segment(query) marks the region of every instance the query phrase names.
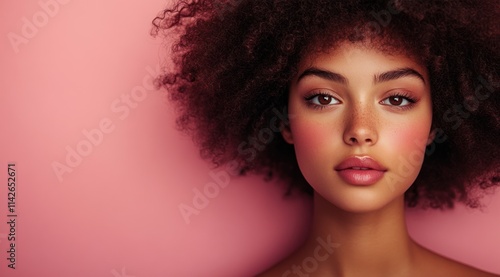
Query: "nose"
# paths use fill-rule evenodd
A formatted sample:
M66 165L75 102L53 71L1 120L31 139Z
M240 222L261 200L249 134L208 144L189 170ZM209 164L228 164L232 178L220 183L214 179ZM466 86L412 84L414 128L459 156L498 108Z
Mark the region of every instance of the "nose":
M378 135L376 127L376 122L375 113L366 108L353 108L346 116L346 120L344 132L343 137L344 142L349 145L354 146L371 145L375 145L378 139Z

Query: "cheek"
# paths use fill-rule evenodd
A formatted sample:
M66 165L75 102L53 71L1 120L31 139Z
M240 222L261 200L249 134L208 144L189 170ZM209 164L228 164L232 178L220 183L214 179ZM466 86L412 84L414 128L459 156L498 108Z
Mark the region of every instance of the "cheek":
M391 141L398 144L402 149L412 150L416 151L418 150L422 152L424 151L426 146L429 135L430 129L430 125L426 122L422 122L420 123L410 124L410 126L406 126L397 130L392 134Z
M309 121L305 120L297 120L292 122L291 122L294 144L298 158L306 156L315 156L312 154L325 146L325 136L327 135L327 131L324 127Z
M303 119L291 121L291 125L293 136L294 146L297 160L303 174L307 175L307 172L311 171L315 171L324 166L325 171L329 169L327 167L332 165L331 159L333 158L333 154L339 149L338 141L340 136L335 133L340 132L329 124L319 121Z
M386 145L386 149L390 149L396 159L394 162L395 167L400 171L400 175L406 175L405 172L410 173L411 175L416 177L422 165L425 154L426 146L429 134L430 125L426 122L422 122L405 126L395 129L388 133L384 136L384 144Z
M325 136L327 136L328 132L327 128L316 122L312 122L305 120L299 120L292 123L294 143L298 146L302 146L306 144L311 144L313 145L322 144L325 139Z

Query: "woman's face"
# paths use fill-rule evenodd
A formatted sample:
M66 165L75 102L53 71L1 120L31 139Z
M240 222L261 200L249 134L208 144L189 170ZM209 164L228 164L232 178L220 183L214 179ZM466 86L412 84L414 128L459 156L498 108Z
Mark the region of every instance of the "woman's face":
M432 138L430 132L432 117L432 110L429 81L426 69L411 58L399 54L391 55L372 48L367 48L357 44L344 43L327 53L323 52L312 54L304 58L299 65L298 72L291 84L289 98L289 113L290 125L282 133L286 141L294 145L299 166L304 177L319 195L334 205L344 210L354 212L365 212L381 208L402 196L415 180L420 170L424 157L425 147Z

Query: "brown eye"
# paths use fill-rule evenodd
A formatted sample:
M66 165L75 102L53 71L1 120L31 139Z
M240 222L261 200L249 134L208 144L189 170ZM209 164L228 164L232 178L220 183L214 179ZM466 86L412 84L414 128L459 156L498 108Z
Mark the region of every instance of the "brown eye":
M318 102L322 105L326 105L330 104L333 98L331 96L325 95L321 95L319 96L318 97Z
M397 95L393 95L386 98L382 101L380 103L388 106L401 107L411 107L416 101L416 100L408 96Z
M305 98L306 101L311 105L315 107L319 107L323 108L328 106L340 104L341 102L336 98L326 93L319 92L319 93L310 96Z
M388 98L390 104L394 106L400 106L403 102L403 97L399 96L392 96Z

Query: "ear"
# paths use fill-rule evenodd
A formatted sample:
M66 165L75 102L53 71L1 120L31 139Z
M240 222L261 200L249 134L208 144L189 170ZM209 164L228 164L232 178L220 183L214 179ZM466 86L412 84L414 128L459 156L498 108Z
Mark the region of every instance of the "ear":
M427 143L426 145L428 146L429 145L434 141L436 134L436 129L433 129L429 134L428 138Z
M293 144L293 138L291 130L289 125L284 125L286 124L281 123L281 134L285 141L290 144Z

